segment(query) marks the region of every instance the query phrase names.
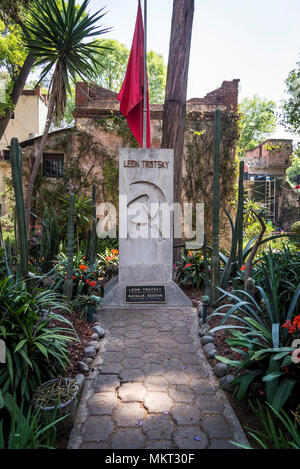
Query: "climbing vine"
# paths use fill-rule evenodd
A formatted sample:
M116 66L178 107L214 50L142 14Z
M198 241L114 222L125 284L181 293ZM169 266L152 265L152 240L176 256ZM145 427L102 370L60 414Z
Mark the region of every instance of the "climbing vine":
M213 170L214 138L214 124L212 114L191 112L187 114L186 122L185 153L184 157L185 165L185 174L183 178L183 185L186 199L190 202L196 203L200 201L204 203L206 230L209 236L212 217L212 192ZM221 206L228 208L236 203L237 185L238 159L235 154L235 144L239 137L238 124L238 114L234 112L222 112L221 127L222 125L221 138L220 179L220 198ZM221 209L220 216L225 219L224 213Z

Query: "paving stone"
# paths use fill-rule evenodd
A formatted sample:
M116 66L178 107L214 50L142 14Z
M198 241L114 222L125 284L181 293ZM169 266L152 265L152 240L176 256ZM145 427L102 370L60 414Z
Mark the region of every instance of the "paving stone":
M199 424L200 418L201 418L201 414L199 410L195 405L183 403L177 403L174 407L171 412L173 416L173 417L178 425L192 425Z
M174 371L172 372L168 372L164 374L165 378L172 384L189 384L189 377L186 373L178 371L179 372Z
M233 437L233 433L232 426L229 425L222 415L212 415L206 417L201 424L202 429L208 434L210 438L220 438L227 439Z
M130 347L124 352L124 356L130 358L138 358L143 356L144 354L144 353L143 349L139 348Z
M144 362L147 364L152 364L152 363L156 364L160 364L161 363L163 359L162 355L157 354L153 353L145 353L143 357Z
M155 375L153 376L147 376L144 381L144 384L148 391L166 391L169 384L167 380L162 376Z
M146 443L146 449L175 449L176 447L172 441L164 441L158 440L160 441L151 440Z
M125 428L127 429L118 429L111 439L111 448L116 449L139 449L145 447L145 439L140 429Z
M100 417L102 418L91 416L87 421L84 427L83 432L83 441L87 441L89 442L102 440L103 441L107 440L109 436L114 430L114 426L111 417L105 416Z
M178 426L174 433L174 440L176 444L179 449L204 449L208 448L208 439L206 435L201 430L200 432L199 426Z
M139 309L130 308L122 310L104 310L100 312L101 323L95 324L108 332L102 347L94 361L94 370L86 376L84 394L77 413L76 421L69 444L69 448L96 449L190 449L224 449L235 447L229 442L235 434L233 424L224 416L224 404L227 400L216 378L211 374L208 362L201 352L200 340L197 334L198 315L195 310L170 309ZM204 346L213 346L213 342L207 342Z
M175 385L170 388L168 392L169 392L170 397L176 402L193 402L196 396L194 391L188 386L184 385Z
M234 445L228 440L221 439L217 440L218 439L212 439L210 444L209 449L239 449L238 447Z
M118 390L118 395L120 399L124 402L133 402L138 401L142 402L144 399L146 392L146 388L140 383L123 383Z
M139 368L144 365L144 361L139 358L124 358L122 361L123 366L126 368Z
M164 364L148 364L143 367L145 376L154 375L161 375L165 373L165 369L163 365Z
M222 413L224 408L224 401L220 398L216 398L215 394L211 395L201 395L203 396L197 398L195 402L197 407L200 409L203 414L208 413L208 414L213 413Z
M103 362L105 363L101 364L99 368L100 368L101 374L113 374L118 375L123 369L122 365L117 363L109 363Z
M198 377L191 380L191 388L196 392L199 394L215 394L216 390L216 388L214 384L209 379L205 379L199 378Z
M117 406L117 398L114 393L108 392L104 392L102 393L95 393L89 401L88 404L88 409L90 414L93 415L104 415L106 414L111 415L112 410Z
M134 402L129 402L127 403L123 403L118 405L115 409L113 415L115 421L117 425L122 427L127 426L133 427L134 426L138 426L140 422L144 417L144 409L138 403Z
M131 382L135 381L139 382L144 380L144 371L143 373L142 369L134 368L136 369L126 369L122 371L119 375L121 380L124 382Z
M165 393L159 392L147 392L144 402L144 405L146 409L147 409L149 413L162 412L168 411L172 408L173 403L172 399Z
M107 391L114 392L117 387L119 387L120 383L119 378L115 375L99 375L96 379L94 383L94 386L95 392L105 392Z
M119 352L113 351L107 351L109 352L105 352L103 356L103 361L105 362L116 363L120 363L123 357L123 354Z
M174 429L174 425L169 415L153 415L149 416L143 421L142 428L143 431L150 440L158 440L169 439L172 437L172 433Z

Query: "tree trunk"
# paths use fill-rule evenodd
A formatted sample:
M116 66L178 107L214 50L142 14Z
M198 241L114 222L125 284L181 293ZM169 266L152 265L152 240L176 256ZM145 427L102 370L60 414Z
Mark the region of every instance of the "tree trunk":
M186 109L187 86L191 39L194 10L194 0L173 0L173 8L170 43L167 75L166 92L164 106L162 137L162 141L161 148L169 148L174 149L174 202L181 202L182 174L182 167L184 140Z
M34 59L32 55L28 54L22 67L17 78L14 83L13 89L10 96L12 101L12 105L13 105L12 109L8 110L5 116L0 119L0 139L2 138L9 122L11 118L13 112L18 102L20 96L23 90L28 76L34 64Z
M166 89L163 119L161 148L174 149L174 202L181 203L182 183L182 168L184 141L186 110L187 86L190 50L194 10L194 0L173 0L173 7L169 53ZM174 260L178 260L180 256L179 248L174 251ZM182 239L180 238L174 238L175 245L182 245Z
M34 186L36 178L39 168L44 149L46 145L49 131L53 116L55 100L55 91L51 95L47 115L46 122L43 135L36 155L35 154L34 163L30 175L28 183L26 192L25 205L25 212L27 227L27 229L29 232L30 220L31 204Z

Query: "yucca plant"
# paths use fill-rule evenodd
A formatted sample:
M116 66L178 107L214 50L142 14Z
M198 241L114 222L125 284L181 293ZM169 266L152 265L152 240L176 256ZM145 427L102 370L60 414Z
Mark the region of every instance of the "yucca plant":
M47 139L52 119L60 120L63 116L67 99L67 93L71 91L70 82L75 83L78 76L84 81L94 79L96 71L96 65L100 65L95 56L94 52L102 48L97 40L87 42L87 39L106 33L110 28L99 28L95 24L104 17L103 8L91 15L86 11L90 0L84 0L78 10L75 0L60 0L47 0L47 2L36 3L35 8L31 10L31 19L25 23L31 37L23 37L29 53L35 58L35 66L42 66L41 80L52 72L49 93L50 98L45 128L34 162L27 187L25 207L27 226L29 226L31 203L34 185ZM58 8L60 3L63 8Z

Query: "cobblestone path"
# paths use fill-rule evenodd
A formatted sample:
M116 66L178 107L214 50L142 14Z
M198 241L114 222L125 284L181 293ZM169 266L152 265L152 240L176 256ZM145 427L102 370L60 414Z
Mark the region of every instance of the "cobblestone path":
M198 320L195 307L182 310L166 309L132 309L125 310L106 310L100 313L100 324L106 331L106 338L102 341L101 348L93 364L93 369L87 379L69 442L69 448L128 449L144 448L155 449L220 449L233 448L229 440L248 443L227 399L213 375L202 351L198 335Z

